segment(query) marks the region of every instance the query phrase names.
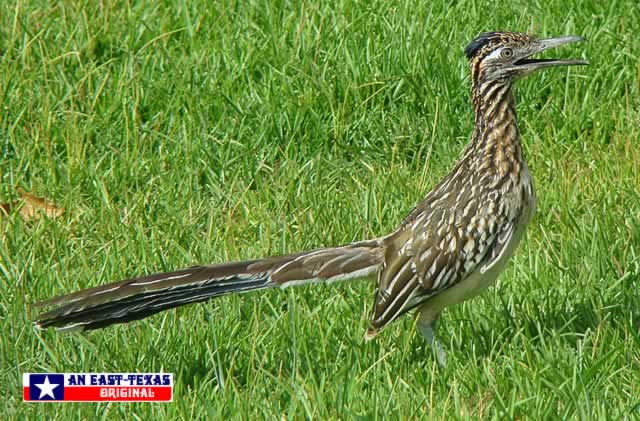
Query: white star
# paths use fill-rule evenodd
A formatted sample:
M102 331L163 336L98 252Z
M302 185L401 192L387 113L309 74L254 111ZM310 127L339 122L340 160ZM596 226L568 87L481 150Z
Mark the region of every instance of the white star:
M54 396L53 389L54 389L60 385L61 384L53 384L49 382L48 376L46 376L45 379L44 383L40 384L33 384L41 390L40 394L39 399L43 398L45 396L49 396L53 399L55 399L55 394Z

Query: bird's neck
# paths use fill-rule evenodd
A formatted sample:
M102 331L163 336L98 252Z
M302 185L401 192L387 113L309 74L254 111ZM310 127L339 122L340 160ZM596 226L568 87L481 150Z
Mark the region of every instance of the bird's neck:
M518 174L522 169L522 150L519 140L519 132L517 124L516 106L511 83L493 81L473 84L473 100L475 115L475 124L469 151L475 156L474 160L481 170L491 170L501 177Z

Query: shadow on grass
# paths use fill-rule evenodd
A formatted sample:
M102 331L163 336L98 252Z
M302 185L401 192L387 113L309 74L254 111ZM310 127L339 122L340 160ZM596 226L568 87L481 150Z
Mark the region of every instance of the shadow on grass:
M457 343L456 351L468 356L474 355L479 359L490 357L505 346L525 338L534 347L551 337L559 339L571 347L577 349L579 343L587 334L603 327L615 330L623 337L630 331L640 340L640 307L617 302L612 299L595 303L591 300L587 299L569 305L569 300L565 299L563 305L550 306L540 310L536 315L526 311L518 312L519 306L509 308L505 305L495 311L491 319L486 318L480 322L467 319L450 319L447 323L447 330L459 323L467 324L462 330L463 334L459 338L459 344L454 339L451 344ZM448 333L442 328L439 333L444 338Z
M518 302L509 304L503 301L487 314L479 314L479 319L457 318L451 313L443 315L437 334L447 352L463 355L465 359L476 358L476 362L500 354L511 345L524 341L531 347L538 347L542 350L544 343L550 340L559 340L575 350L581 341L590 333L604 328L622 338L632 335L635 342L640 343L640 296L631 289L613 294L585 297L576 302L572 300L570 295L548 299L537 307L532 307L528 297ZM432 352L421 335L417 334L412 339L407 357L413 363L419 364L423 362L431 364L433 359Z

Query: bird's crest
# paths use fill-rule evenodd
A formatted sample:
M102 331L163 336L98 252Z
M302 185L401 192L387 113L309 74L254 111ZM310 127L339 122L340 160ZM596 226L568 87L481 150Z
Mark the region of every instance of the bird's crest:
M464 51L466 57L470 60L483 57L491 51L495 49L496 46L508 43L525 43L530 42L534 39L529 35L523 33L507 32L487 32L479 35L468 44Z

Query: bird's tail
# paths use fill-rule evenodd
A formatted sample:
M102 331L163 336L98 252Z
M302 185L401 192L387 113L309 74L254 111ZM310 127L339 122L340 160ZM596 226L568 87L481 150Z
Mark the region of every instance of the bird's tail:
M59 330L86 330L102 328L117 323L123 323L144 318L165 310L210 299L222 295L322 281L331 282L363 277L380 270L383 253L379 240L370 240L341 247L322 249L270 258L206 266L197 266L173 272L156 274L122 281L76 292L34 304L38 307L54 307L37 316L35 323L39 328L55 327Z

